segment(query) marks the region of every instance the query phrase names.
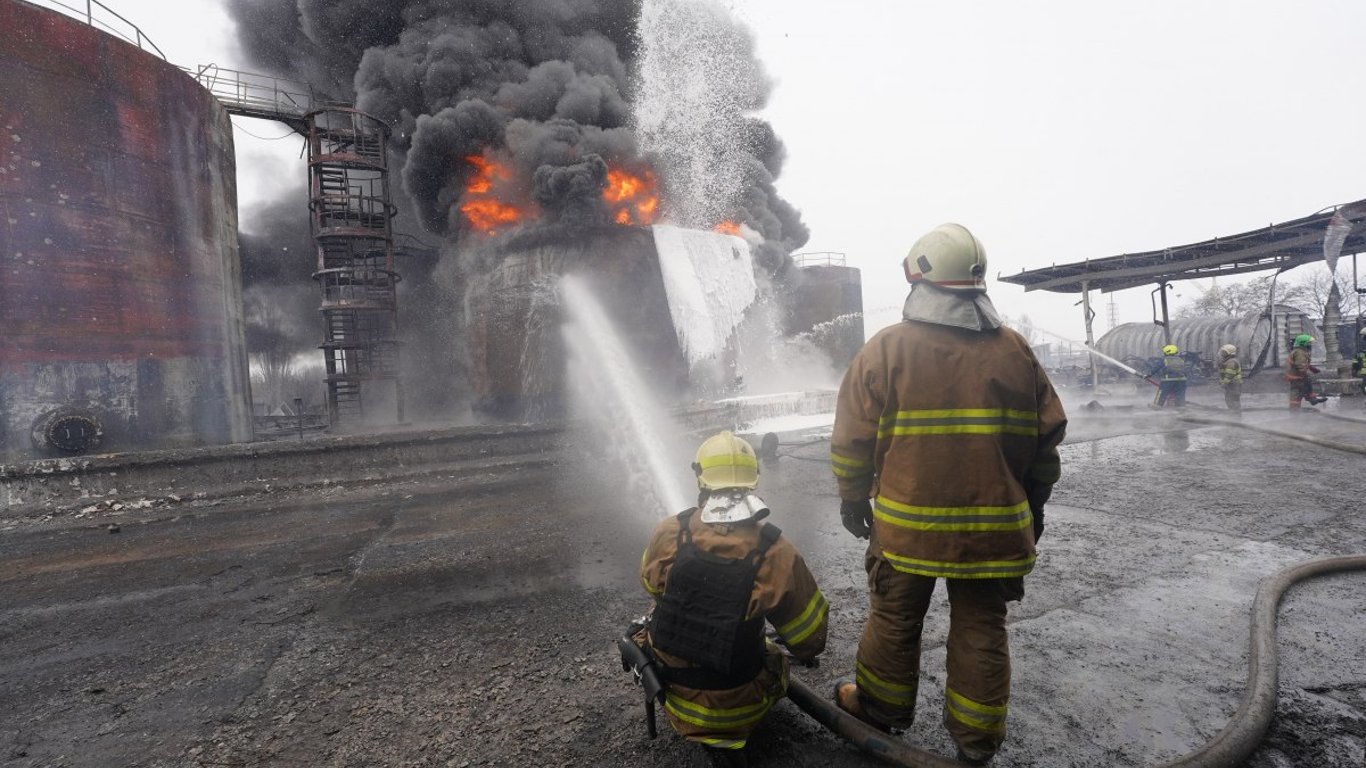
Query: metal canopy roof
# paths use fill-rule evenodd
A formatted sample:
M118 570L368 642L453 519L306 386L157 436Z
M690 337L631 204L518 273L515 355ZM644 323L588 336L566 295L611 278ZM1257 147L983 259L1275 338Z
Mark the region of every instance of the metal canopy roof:
M1344 256L1366 251L1366 199L1322 211L1306 217L1248 232L1198 243L1133 254L1127 254L1026 271L1007 276L998 276L1001 281L1024 286L1027 291L1045 290L1063 293L1081 293L1084 280L1089 288L1109 292L1146 284L1236 274L1277 268L1285 269L1322 259L1325 232L1335 213L1340 212L1351 227L1341 252Z

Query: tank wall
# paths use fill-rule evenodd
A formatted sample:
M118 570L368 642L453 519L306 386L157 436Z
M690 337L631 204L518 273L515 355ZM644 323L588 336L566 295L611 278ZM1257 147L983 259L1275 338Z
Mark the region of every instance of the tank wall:
M92 411L105 426L104 449L118 450L241 441L251 438L250 401L241 312L232 127L226 111L190 77L167 62L65 16L12 0L0 0L0 84L0 324L0 453L32 453L30 431L37 417L60 407Z
M561 333L561 316L556 289L558 275L575 274L586 277L637 365L639 373L665 400L688 387L688 371L669 310L652 234L649 228L614 227L542 244L504 244L493 257L495 265L469 280L465 322L468 330L471 377L475 410L501 418L552 417L562 416L566 395L566 352Z
M861 274L857 268L829 265L798 267L787 296L787 333L792 334L810 334L813 339L830 357L837 369L846 365L864 344L864 334Z

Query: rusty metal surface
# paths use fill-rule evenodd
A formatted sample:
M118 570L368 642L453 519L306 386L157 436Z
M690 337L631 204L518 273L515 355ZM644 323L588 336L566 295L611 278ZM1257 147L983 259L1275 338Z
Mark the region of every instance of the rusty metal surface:
M110 426L106 448L118 449L250 439L250 407L241 319L232 129L227 113L190 76L150 54L62 15L13 0L0 0L0 119L0 324L0 453L28 452L27 432L35 417L56 406L71 405L97 410Z

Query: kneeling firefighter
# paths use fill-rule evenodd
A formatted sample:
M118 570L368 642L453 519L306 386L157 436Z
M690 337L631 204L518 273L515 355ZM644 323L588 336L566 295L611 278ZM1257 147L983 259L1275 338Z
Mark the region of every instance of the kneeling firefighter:
M632 628L635 648L623 647L623 663L640 674L642 664L662 682L662 704L675 732L708 748L715 763L744 766L746 740L775 702L787 693L787 655L812 663L826 644L828 604L800 553L776 526L762 522L770 510L752 491L757 487L759 468L754 448L729 432L721 432L702 443L693 465L700 492L698 505L658 524L643 555L640 570L642 584L656 604L651 614ZM786 651L765 639L765 622L771 623ZM629 657L637 647L641 653L634 662Z

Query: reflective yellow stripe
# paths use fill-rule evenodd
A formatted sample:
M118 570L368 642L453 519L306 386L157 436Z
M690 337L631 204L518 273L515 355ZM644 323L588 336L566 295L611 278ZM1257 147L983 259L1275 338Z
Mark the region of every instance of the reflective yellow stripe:
M833 474L842 478L857 478L873 474L873 468L870 462L845 457L832 452L830 456Z
M916 559L898 555L884 550L882 554L897 571L932 577L957 578L1006 578L1026 575L1032 570L1035 560L1033 555L1019 560L997 561L987 561L960 563Z
M879 496L874 506L874 517L889 524L914 530L941 532L984 532L1018 530L1030 526L1032 522L1029 506L1027 500L1008 506L930 507L904 504Z
M681 720L699 727L717 730L727 730L740 728L754 724L763 718L773 703L773 699L767 697L759 703L738 708L716 709L706 707L686 700L670 692L666 692L665 709Z
M743 739L725 739L705 737L691 737L691 740L701 743L713 748L720 749L739 750L744 748L747 742Z
M717 456L704 457L699 463L701 469L708 469L723 466L733 466L754 467L758 466L756 458L747 454L737 452L732 454L725 454Z
M847 467L854 468L870 467L872 462L846 457L833 452L830 455L832 463L843 465Z
M979 703L965 697L950 688L946 688L946 711L955 720L973 729L989 733L999 733L1004 731L1008 707L1004 705L995 706Z
M856 662L856 681L861 691L889 705L896 707L910 707L915 705L917 689L917 683L894 683L877 676L861 662Z
M777 628L778 633L782 636L788 645L796 645L806 639L820 627L827 617L828 609L828 601L818 589L802 612L793 620Z
M655 590L646 579L644 573L649 553L649 548L642 552L640 570L642 573L640 579L645 591L653 597L658 597L662 594L662 590Z
M928 409L901 411L883 417L879 424L878 439L890 436L949 434L1008 434L1038 436L1038 412L1003 408L977 408L973 409Z

